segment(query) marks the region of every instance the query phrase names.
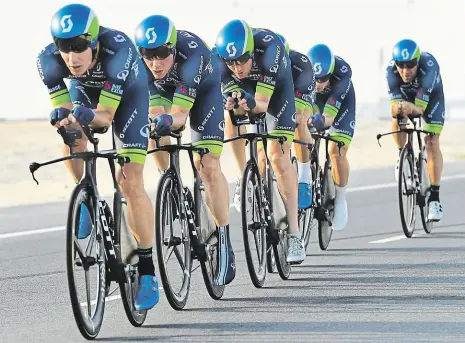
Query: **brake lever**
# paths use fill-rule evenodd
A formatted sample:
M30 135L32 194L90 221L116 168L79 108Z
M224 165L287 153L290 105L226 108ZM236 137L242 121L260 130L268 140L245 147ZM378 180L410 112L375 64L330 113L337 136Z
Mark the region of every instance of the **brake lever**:
M118 156L117 158L117 162L121 167L121 173L124 179L128 178L126 176L126 175L124 171L124 167L125 163L129 163L130 162L130 158L126 156Z
M342 142L338 142L337 146L338 144L339 156L341 156L341 149L344 145L344 143Z
M29 168L32 175L33 180L35 181L38 186L39 184L39 183L37 179L35 178L35 174L33 173L39 169L41 165L39 163L35 162L34 162L29 165Z
M377 134L376 138L377 136L377 140L378 144L381 148L380 140L382 136L381 134Z
M209 150L207 148L203 148L203 149L199 151L200 159L200 163L202 168L204 167L203 160L203 156L209 153Z

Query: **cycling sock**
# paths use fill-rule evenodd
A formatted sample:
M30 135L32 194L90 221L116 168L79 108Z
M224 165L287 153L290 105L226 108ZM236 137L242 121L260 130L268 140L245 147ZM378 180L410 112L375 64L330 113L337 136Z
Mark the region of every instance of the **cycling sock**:
M139 258L138 269L139 275L155 275L155 270L152 257L152 247L144 249L138 248L138 254Z
M336 200L337 198L342 199L346 198L345 197L346 190L346 186L343 186L343 187L335 185L336 196Z
M403 148L398 148L399 150L399 158L401 153L403 149Z
M301 183L305 183L310 184L312 178L310 166L310 161L302 163L302 162L297 161L298 167L298 182Z
M429 199L429 202L434 201L439 201L439 192L440 186L438 185L431 185L431 191Z

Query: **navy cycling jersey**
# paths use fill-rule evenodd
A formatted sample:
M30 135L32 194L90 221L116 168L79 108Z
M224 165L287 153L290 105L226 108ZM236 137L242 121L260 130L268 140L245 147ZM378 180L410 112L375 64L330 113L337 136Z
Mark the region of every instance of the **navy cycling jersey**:
M352 76L352 71L348 63L338 56L335 56L335 67L328 84L322 91L316 94L316 100L320 103L324 102L325 104L323 111L332 117L336 117L340 111L342 104L349 93L354 91L351 78Z
M427 107L431 97L438 93L442 93L443 89L439 66L435 58L430 54L426 52L422 52L420 57L417 75L412 82L404 83L395 65L394 61L391 61L386 69L386 75L389 95L391 103L403 100L409 101L421 107L425 110Z
M166 106L177 105L189 110L193 107L197 95L208 82L208 78L213 72L213 67L211 63L211 52L208 46L196 35L187 31L177 30L177 38L175 59L172 67L166 76L162 79L156 80L146 65L149 83L150 93L150 106ZM163 93L168 91L175 88L172 100L165 97L163 97Z
M315 100L315 78L311 62L306 55L300 53L294 50L290 50L289 55L291 62L291 67L295 93L295 99L296 109L303 110L308 107L312 108Z
M89 87L93 87L101 89L99 97L99 104L117 109L126 88L136 82L141 77L140 73L141 61L134 45L128 36L122 32L103 27L100 27L99 40L99 50L97 60L93 68L83 74L78 76L72 75L61 56L57 47L53 42L49 45L41 52L37 58L37 69L42 80L47 87L53 107L59 107L71 101L64 79L76 80L84 86ZM145 70L141 76L145 78Z

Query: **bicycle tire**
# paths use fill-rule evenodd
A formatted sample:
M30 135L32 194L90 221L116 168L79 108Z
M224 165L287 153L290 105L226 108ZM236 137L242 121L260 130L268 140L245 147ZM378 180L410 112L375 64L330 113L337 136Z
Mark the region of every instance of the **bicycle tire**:
M287 234L288 224L282 222L283 217L287 222L287 215L285 214L284 205L278 210L277 205L282 205L278 203L283 201L279 192L276 180L274 178L274 174L271 168L268 168L267 173L267 185L266 194L269 201L270 219L268 223L270 230L277 230L278 240L272 244L273 246L273 250L277 271L282 280L288 280L291 272L291 265L286 261L287 249ZM276 223L276 219L278 219L279 223Z
M137 242L133 236L127 221L127 205L125 202L121 202L121 209L118 215L115 212L115 223L118 219L120 221L119 228L116 232L119 236L118 241L120 246L118 259L125 264L125 274L126 280L119 280L120 293L124 309L129 322L135 327L141 327L145 321L147 314L147 310L139 311L135 309L134 301L139 285L138 261L137 248ZM132 238L133 242L128 242L123 245L122 235L126 233L128 240Z
M423 146L423 154L420 153L418 155L418 164L417 168L419 176L420 187L421 191L420 196L417 196L417 203L419 207L422 225L424 230L426 234L431 234L433 227L433 221L428 221L428 200L431 192L430 188L431 184L427 169L425 171L422 169L426 168L426 163L422 163L423 159L422 155L425 154L425 149ZM426 176L426 180L422 180L425 178L422 176Z
M89 340L96 338L100 331L103 320L105 305L106 273L106 265L105 250L101 233L100 236L100 242L97 241L97 235L99 230L96 225L95 213L92 201L92 197L89 193L89 185L85 183L80 183L74 189L69 203L66 232L66 259L68 286L71 303L75 320L79 330L83 337ZM84 317L83 308L79 300L77 286L75 280L75 272L74 267L76 263L76 244L78 244L76 236L79 226L80 205L86 201L94 230L89 234L89 239L93 239L95 235L95 241L100 248L101 258L98 263L99 267L95 307L93 314L89 313L91 302L89 298L89 291L87 290L88 278L86 280L87 310L88 308L89 318Z
M241 206L242 228L245 255L249 274L252 282L255 287L259 288L263 287L265 281L267 268L267 244L265 227L262 224L262 218L264 218L264 211L260 191L258 184L260 179L258 171L253 164L248 164L245 169L243 175L241 189ZM249 241L249 232L253 234L255 245L258 263L255 263L251 245ZM248 209L247 205L251 203L252 207L252 224L249 225L247 218ZM249 189L249 183L252 184L251 194L248 193ZM258 210L258 219L255 215L255 210Z
M212 218L211 214L202 194L199 183L198 185L197 181L194 185L194 194L196 214L195 219L198 230L197 234L201 239L202 243L206 245L206 260L200 260L200 264L205 285L208 293L212 299L217 300L221 299L224 294L225 285L220 286L215 284L215 272L218 259L218 250L219 242L216 230L216 226Z
M398 200L402 227L404 234L407 238L411 238L413 235L415 227L415 217L416 195L414 188L415 181L413 178L414 172L413 168L415 168L414 163L414 157L410 147L408 145L403 148L399 158L398 185ZM404 200L403 198L404 192L405 187L405 193L410 193L411 197L411 200L405 204L407 207L407 211L410 207L410 214L406 213L409 218L407 218L404 209ZM405 165L405 161L407 161L407 166ZM410 185L410 189L406 188ZM404 168L406 172L404 174Z
M323 173L320 169L321 195L321 205L318 209L319 213L318 218L318 237L319 245L320 249L324 251L328 248L332 235L332 225L330 225L330 221L332 222L333 217L334 213L334 194L331 194L334 189L334 181L330 172L329 161L326 161Z
M172 173L164 173L160 179L156 198L155 213L155 222L156 224L155 237L157 249L157 257L160 275L163 285L164 292L169 303L174 310L181 310L185 307L189 294L191 275L192 257L190 244L189 233L186 220L182 220L182 216L178 215L175 219L176 213L182 214L180 207L181 200L177 190L178 182ZM178 291L174 289L168 268L165 262L164 250L170 251L170 247L173 247L169 257L174 252L182 269L181 284ZM180 238L173 235L173 222L178 219L182 233ZM171 230L168 243L166 242L165 235L165 224L169 221ZM183 246L181 252L176 248ZM177 209L173 208L175 205Z

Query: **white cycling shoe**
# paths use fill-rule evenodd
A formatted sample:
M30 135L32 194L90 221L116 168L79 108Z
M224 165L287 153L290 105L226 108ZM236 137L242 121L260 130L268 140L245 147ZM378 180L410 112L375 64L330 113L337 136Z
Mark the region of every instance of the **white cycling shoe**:
M430 201L428 207L428 220L433 221L440 221L443 217L443 213L442 206L439 201Z

